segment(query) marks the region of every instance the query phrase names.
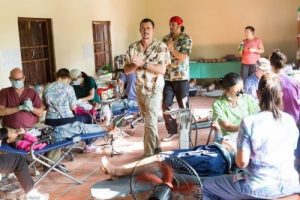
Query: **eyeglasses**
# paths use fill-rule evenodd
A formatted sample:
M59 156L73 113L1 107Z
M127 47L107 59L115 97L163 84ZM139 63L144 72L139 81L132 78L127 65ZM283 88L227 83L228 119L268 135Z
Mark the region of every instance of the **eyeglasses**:
M20 78L16 78L10 77L9 79L13 81L17 81L25 79L23 78L25 77Z
M245 92L242 91L244 90L240 90L238 91L234 93L233 93L230 91L227 92L232 96L234 96L238 97Z

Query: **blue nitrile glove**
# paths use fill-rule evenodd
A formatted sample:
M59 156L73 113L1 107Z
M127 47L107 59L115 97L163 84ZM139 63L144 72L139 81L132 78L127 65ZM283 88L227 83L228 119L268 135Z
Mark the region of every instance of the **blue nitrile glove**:
M33 105L31 100L29 99L26 100L26 102L25 100L23 105L25 105L30 112L33 112Z
M24 102L23 104L18 106L20 111L26 111L30 112L30 111L25 104Z

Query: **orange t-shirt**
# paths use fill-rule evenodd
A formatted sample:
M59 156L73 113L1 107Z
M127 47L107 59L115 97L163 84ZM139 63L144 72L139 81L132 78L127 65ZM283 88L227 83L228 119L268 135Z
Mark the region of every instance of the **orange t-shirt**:
M261 49L263 46L262 40L256 37L254 39L250 40L247 39L243 40L244 45L242 57L242 64L256 64L257 60L260 58L260 54L251 52L248 50L251 48Z

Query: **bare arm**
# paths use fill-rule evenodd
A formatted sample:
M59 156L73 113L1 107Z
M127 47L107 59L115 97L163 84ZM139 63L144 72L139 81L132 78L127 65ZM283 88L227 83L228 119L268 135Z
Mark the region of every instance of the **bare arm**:
M0 106L0 116L4 116L9 115L16 113L20 111L18 105L17 107L7 108L9 107Z
M230 132L235 132L239 131L239 125L235 125L227 121L222 121L220 120L218 121L220 125L225 131Z
M166 70L166 64L148 64L146 70L156 74L160 74L164 75Z
M260 54L264 53L264 48L262 45L261 47L255 48L250 48L249 51L253 52L251 53L256 53Z
M170 51L171 54L180 61L183 62L188 56L188 54L186 53L182 53L178 51L174 48L171 48Z
M93 88L89 91L89 95L83 98L80 99L83 101L88 101L93 99L95 94L95 88Z
M32 113L39 117L41 117L43 114L44 110L44 106L43 105L39 108L33 107L33 109Z
M166 70L166 64L157 64L147 63L140 57L133 57L132 60L133 65L135 65L135 71L137 68L141 68L153 73L157 74L161 74L164 75ZM147 66L145 69L144 66L146 63L147 65Z
M240 168L242 169L247 167L249 163L250 155L249 153L239 149L238 148L237 153L235 159L236 165Z
M136 65L132 63L133 64L129 64L125 65L124 69L124 73L127 75L128 74L134 73L138 67L137 65L136 67Z

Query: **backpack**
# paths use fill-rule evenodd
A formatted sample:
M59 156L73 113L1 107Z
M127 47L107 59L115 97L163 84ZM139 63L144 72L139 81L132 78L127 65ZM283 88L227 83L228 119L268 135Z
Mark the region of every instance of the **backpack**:
M181 159L188 163L197 173L201 177L205 177L216 176L230 173L231 168L232 164L232 159L229 153L222 145L216 143L211 145L202 145L194 147L190 149L176 150L169 153L162 153L166 154L170 157L176 157Z

